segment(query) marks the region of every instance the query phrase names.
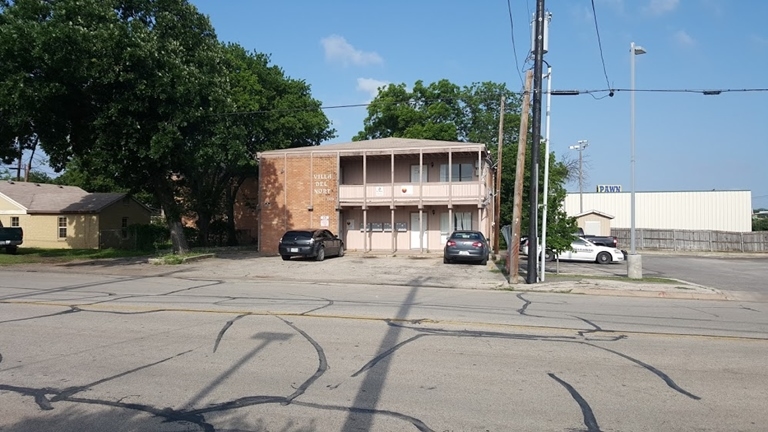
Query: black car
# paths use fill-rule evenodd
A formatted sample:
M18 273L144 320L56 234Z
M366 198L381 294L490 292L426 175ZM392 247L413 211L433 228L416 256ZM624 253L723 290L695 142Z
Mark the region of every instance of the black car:
M477 231L472 231L463 230L453 232L447 240L444 249L444 263L450 263L454 261L471 261L478 262L483 265L487 264L488 257L490 252L487 240L481 232Z
M318 261L322 261L327 256L338 256L340 257L344 255L344 246L343 241L326 229L302 229L300 230L288 230L282 237L279 242L279 253L283 260L288 260L293 256L300 256L313 258Z

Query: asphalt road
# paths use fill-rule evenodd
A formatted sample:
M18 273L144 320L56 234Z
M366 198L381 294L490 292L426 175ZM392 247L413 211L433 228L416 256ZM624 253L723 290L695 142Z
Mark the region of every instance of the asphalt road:
M733 301L704 301L567 295L345 283L316 284L248 277L205 277L182 268L162 274L139 275L0 271L0 431L105 431L209 431L506 431L510 430L663 431L762 431L768 423L768 376L764 362L768 341L768 304Z
M768 253L764 256L750 256L744 257L738 254L722 256L669 255L657 253L642 254L643 277L657 277L677 279L729 292L741 300L768 301ZM562 262L557 263L547 263L547 273L555 272L559 268L560 272L593 275L616 276L627 276L626 264L599 265L592 263Z

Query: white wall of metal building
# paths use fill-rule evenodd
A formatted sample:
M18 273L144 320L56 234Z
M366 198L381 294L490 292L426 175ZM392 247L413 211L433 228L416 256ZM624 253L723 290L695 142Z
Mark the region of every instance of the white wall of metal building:
M678 192L635 192L635 227L650 229L711 230L746 232L751 231L751 216L752 210L751 191L682 191ZM611 222L611 228L631 228L631 192L604 193L590 192L583 194L583 211L597 210L615 217ZM566 194L565 209L569 216L577 216L580 212L580 194L576 192Z

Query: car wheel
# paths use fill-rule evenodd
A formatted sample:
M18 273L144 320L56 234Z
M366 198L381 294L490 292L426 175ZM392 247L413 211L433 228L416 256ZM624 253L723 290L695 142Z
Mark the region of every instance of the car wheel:
M323 261L325 257L325 254L324 247L320 247L317 252L317 254L315 260L318 261Z
M443 263L446 264L447 264L451 263L450 259L449 259L445 257L443 259Z
M345 252L344 250L344 246L342 244L339 248L338 257L343 257Z
M488 259L487 254L480 262L480 264L484 266L487 265Z
M545 260L549 262L554 261L555 257L554 253L551 252L553 251L547 251L545 255Z
M287 261L290 260L290 256L286 255L282 255L281 257L283 261Z
M606 264L611 263L612 259L611 255L607 252L602 252L597 255L597 263L602 264Z

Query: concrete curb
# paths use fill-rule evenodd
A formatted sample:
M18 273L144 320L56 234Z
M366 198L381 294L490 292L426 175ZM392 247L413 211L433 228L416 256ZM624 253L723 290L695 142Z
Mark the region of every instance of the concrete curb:
M183 257L180 264L184 264L188 263L216 257L216 254L212 253L207 253L209 254L204 254L186 257ZM174 265L165 262L163 258L148 258L147 262L150 264L161 265Z

